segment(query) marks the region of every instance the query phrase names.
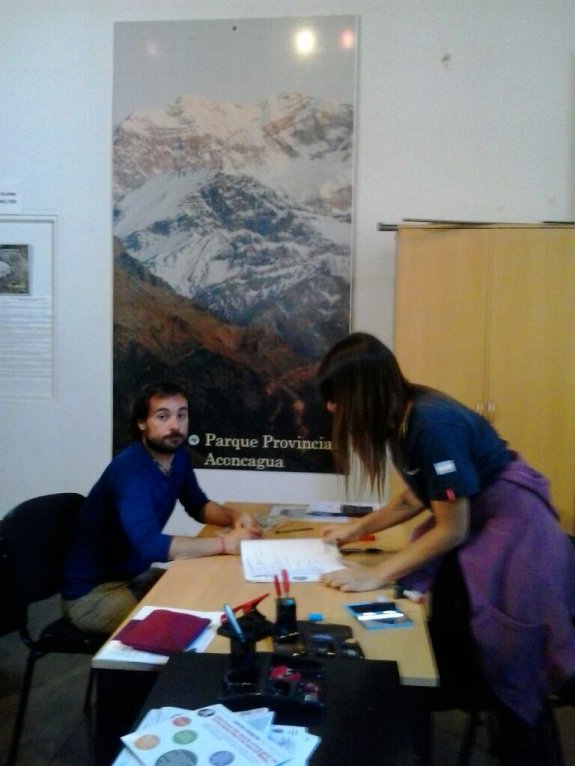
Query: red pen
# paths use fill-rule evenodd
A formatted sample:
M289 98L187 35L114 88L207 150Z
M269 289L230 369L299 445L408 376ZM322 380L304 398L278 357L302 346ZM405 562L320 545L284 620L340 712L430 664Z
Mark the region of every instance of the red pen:
M231 608L233 613L235 613L241 610L245 614L255 609L259 603L269 595L269 592L260 596L249 601L236 606ZM222 614L221 623L224 624L227 620L226 614Z
M282 569L281 572L283 586L284 590L284 594L287 596L289 593L290 586L288 573L286 569Z
M277 575L273 576L274 581L274 585L277 597L281 599L281 591L279 579Z
M263 600L270 594L266 593L249 601L232 608L233 613L240 610L245 614L250 611L253 611L259 604Z

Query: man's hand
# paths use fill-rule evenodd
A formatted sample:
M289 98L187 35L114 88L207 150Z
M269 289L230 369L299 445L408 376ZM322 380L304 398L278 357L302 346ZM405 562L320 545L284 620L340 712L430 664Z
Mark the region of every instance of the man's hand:
M242 540L254 539L261 536L261 528L259 534L250 529L239 527L240 528L235 528L221 537L224 542L224 553L229 554L240 554L240 544Z
M254 517L254 516L246 512L242 512L236 519L234 523L234 528L248 530L251 532L253 537L262 537L262 528Z
M367 591L382 588L385 584L385 580L380 574L377 567L366 567L355 564L350 564L346 569L338 570L323 574L320 579L326 586L346 592L358 591Z

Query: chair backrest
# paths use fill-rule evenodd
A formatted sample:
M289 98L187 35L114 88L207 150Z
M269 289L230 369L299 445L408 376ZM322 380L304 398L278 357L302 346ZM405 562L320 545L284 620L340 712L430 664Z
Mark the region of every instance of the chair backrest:
M21 609L18 603L15 592L14 578L11 564L2 535L1 522L0 523L0 636L10 633L18 629L21 625Z
M14 508L2 519L0 527L4 547L10 564L17 600L24 613L30 604L50 597L60 591L63 566L84 497L76 493L58 493L38 497L25 501Z

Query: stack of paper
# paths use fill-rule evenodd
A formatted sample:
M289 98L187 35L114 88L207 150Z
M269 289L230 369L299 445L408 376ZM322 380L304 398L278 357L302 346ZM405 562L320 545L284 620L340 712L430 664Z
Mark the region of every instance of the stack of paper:
M337 547L318 538L279 540L262 539L258 540L245 540L241 542L241 556L245 579L252 582L272 582L275 575L285 570L291 582L311 582L318 581L323 573L340 569L343 565Z
M321 740L303 727L274 725L273 720L275 714L266 708L262 708L234 713L220 703L194 710L187 710L175 708L162 708L150 711L144 719L137 731L122 737L125 747L112 766L155 766L160 763L220 764L224 766L232 763L236 766L278 766L283 763L292 766L305 766Z

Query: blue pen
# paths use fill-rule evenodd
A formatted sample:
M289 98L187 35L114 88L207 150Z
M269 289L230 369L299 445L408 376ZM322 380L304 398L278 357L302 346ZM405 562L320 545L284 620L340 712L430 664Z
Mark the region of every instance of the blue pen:
M233 611L229 604L224 604L223 608L227 618L232 628L241 642L245 644L245 636Z

